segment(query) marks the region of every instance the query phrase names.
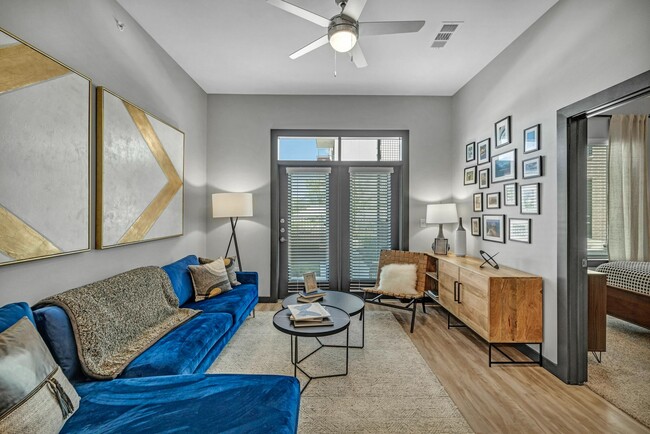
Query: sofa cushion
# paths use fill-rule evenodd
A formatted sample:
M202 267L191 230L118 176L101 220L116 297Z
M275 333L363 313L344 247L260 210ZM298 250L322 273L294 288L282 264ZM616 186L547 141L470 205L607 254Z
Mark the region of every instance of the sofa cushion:
M188 266L192 280L194 291L195 301L201 301L227 292L232 289L223 260L217 260L210 263L196 266L192 265Z
M194 293L191 276L187 266L192 265L199 265L198 258L194 255L190 255L177 261L162 267L163 270L168 274L175 292L179 300L179 305L182 305L190 300L193 300Z
M34 310L34 316L37 328L55 360L69 380L74 381L79 381L85 378L77 354L77 347L71 323L66 313L61 307L55 306L47 306Z
M293 377L270 375L214 375L197 374L191 375L125 379L81 384L76 388L82 399L80 409L70 418L63 428L62 433L85 432L118 433L131 432L146 433L209 432L232 433L248 432L281 433L295 433L297 429L300 395L298 381Z
M231 315L234 322L240 321L241 317L248 314L247 309L253 300L258 297L258 290L256 285L248 284L242 284L223 294L209 299L197 302L189 302L182 306L184 308L197 309L201 310L205 313L227 313Z
M32 324L35 325L34 317L33 317L31 309L27 303L23 302L16 303L13 303L0 307L0 333L12 326L23 317L27 317Z
M204 358L218 341L229 329L233 323L232 317L225 313L204 314L197 316L168 333L162 338L137 357L125 368L120 377L125 378L185 374L193 374Z
M237 273L235 269L236 261L236 257L228 257L224 258L220 257L216 260L222 260L224 264L230 283L232 287L237 286L241 284L237 279ZM202 265L210 263L216 261L213 259L211 259L199 257L199 261Z

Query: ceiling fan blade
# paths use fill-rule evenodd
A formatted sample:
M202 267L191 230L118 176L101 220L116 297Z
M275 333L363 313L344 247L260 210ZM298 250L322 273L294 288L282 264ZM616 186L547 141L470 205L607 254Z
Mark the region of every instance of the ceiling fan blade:
M294 5L285 1L281 0L267 0L267 3L272 5L292 14L321 26L321 27L328 28L330 20L307 10Z
M426 21L388 21L384 22L365 22L359 23L359 32L360 36L367 36L391 34L418 32L424 25Z
M368 66L368 64L361 48L361 47L358 41L353 48L349 53L353 62L357 68L363 68Z
M367 0L348 0L345 7L342 12L342 14L354 20L354 21L358 21L359 18L365 6Z
M325 35L320 38L316 40L297 51L293 53L289 56L292 60L294 60L328 43L328 37L329 36Z

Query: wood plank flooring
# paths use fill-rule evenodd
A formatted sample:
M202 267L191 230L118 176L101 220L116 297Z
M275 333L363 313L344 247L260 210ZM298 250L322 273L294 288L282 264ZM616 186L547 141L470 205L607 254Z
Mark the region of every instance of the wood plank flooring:
M447 329L447 318L443 309L427 307L427 315L418 311L414 334L408 333L410 324L410 313L395 310L391 310L419 351L443 385L475 433L650 433L650 430L584 386L569 386L539 366L495 366L489 368L487 362L487 344L466 328ZM258 310L275 311L281 307L280 303L258 304ZM388 308L368 305L367 310L379 310Z

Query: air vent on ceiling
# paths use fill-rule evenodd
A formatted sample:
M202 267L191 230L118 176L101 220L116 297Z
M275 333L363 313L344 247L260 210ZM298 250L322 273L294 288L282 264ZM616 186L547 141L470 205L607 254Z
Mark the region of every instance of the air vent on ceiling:
M448 22L444 23L440 31L436 36L431 46L433 48L441 48L445 46L450 39L452 35L458 28L460 22Z

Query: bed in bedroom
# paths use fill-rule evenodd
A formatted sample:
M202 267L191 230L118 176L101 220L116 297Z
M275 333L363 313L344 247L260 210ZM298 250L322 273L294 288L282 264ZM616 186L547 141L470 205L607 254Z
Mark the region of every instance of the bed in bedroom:
M607 274L607 314L643 327L650 329L650 262L615 261L598 266L597 271Z

